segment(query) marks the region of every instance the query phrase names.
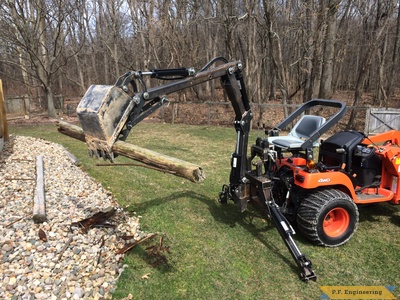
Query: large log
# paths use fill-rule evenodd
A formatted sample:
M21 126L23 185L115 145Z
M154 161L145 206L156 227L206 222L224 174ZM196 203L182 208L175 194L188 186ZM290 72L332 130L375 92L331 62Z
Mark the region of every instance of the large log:
M122 141L116 141L112 147L112 151L116 154L124 156L143 163L143 164L151 166L171 174L182 177L196 183L203 181L205 177L203 170L200 166L172 157L158 153L154 151L147 149ZM85 136L81 127L60 120L57 124L59 132L82 141L85 141Z

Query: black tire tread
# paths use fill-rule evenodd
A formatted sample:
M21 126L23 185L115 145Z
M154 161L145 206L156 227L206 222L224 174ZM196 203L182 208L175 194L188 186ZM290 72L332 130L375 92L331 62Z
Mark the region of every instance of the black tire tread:
M348 241L357 229L359 216L358 210L352 199L345 193L336 189L331 188L329 189L320 189L306 195L302 201L297 212L297 225L301 233L314 244L331 247L335 247L343 244ZM323 242L318 234L317 227L317 221L324 207L333 201L340 201L348 201L354 207L355 215L355 227L352 233L344 240L337 244L333 245L327 244Z

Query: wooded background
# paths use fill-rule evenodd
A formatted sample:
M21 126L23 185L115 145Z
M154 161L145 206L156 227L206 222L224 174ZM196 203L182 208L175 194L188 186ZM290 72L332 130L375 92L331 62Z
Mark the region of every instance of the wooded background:
M54 94L81 96L91 84L113 84L119 76L129 70L147 70L155 68L194 67L198 70L215 56L223 56L230 60L239 59L244 63L247 88L251 101L259 104L275 99L285 104L306 101L316 97L329 99L339 90L352 91L352 106L360 105L366 92L373 96L373 106L388 106L399 84L400 19L399 0L291 0L285 1L247 0L53 0L0 0L0 72L6 95L14 94L45 95L49 117L55 117ZM178 101L218 101L224 100L215 89L218 84L214 82L192 89L189 94L180 93ZM349 123L356 119L357 110L352 110Z

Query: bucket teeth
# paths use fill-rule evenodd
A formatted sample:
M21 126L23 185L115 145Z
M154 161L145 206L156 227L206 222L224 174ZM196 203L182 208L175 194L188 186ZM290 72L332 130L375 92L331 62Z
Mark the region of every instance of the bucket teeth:
M98 159L102 158L105 160L109 160L113 162L114 160L114 155L110 147L104 141L94 138L95 137L86 136L86 142L88 146L88 153L90 157L94 157Z

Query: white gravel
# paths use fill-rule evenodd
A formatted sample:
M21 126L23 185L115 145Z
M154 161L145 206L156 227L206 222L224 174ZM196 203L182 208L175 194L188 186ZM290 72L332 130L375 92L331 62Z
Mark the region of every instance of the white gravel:
M113 195L79 168L73 164L62 146L39 139L28 137L12 136L0 155L0 299L109 299L116 286L117 278L124 268L122 255L116 255L115 251L131 241L124 241L120 237L124 235L134 236L135 241L147 235L141 232L138 218L130 216L120 208ZM35 224L32 219L33 201L36 185L36 157L40 155L44 156L46 213L47 221L41 224ZM78 227L70 227L71 223L84 219L109 207L116 207L117 211L112 220L117 226L113 228L93 228L83 234ZM39 229L44 231L48 241L42 240L39 236Z

